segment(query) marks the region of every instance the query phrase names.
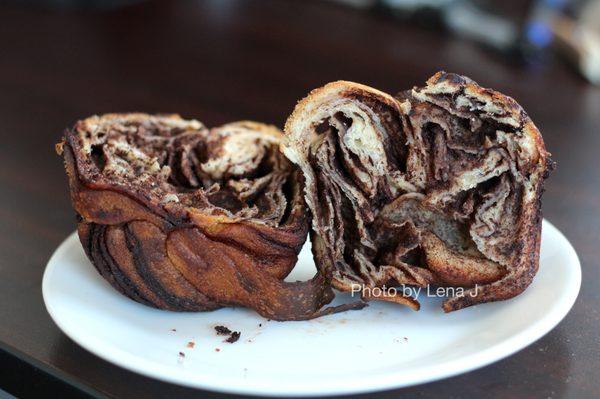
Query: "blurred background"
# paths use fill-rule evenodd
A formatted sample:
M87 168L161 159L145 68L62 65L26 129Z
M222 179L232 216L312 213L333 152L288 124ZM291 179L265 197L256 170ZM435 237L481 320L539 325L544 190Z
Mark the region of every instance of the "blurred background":
M0 9L2 65L11 65L17 75L36 69L46 75L27 76L28 84L35 85L30 79L52 79L51 75L58 74L89 94L94 93L94 106L81 114L123 109L116 98L104 98L103 82L133 86L125 96L136 96L135 108L160 111L192 112L183 97L207 92L196 101L211 104L216 112L226 112L221 105L235 97L218 87L212 72L229 76L230 89L244 91L244 97L252 99L243 116L273 120L274 114L264 115L260 103L287 101L288 110L301 92L282 99L273 93L275 86L282 88L288 80L301 79L311 88L336 79L354 79L392 92L418 84L439 68L470 75L502 90L502 82L508 79L539 79L550 68L560 65L580 84L600 85L600 0L328 0L314 1L232 0L162 1L126 0L4 0ZM156 91L170 99L169 109L157 109L145 91ZM320 68L332 46L335 64L328 63L331 68ZM404 83L399 76L418 70L414 79ZM280 124L287 114L278 111L275 121ZM259 74L273 68L267 82ZM84 75L90 75L86 82L73 82ZM310 59L308 71L299 60ZM398 63L406 68L396 74Z
M399 24L409 23L424 29L433 30L474 42L496 53L505 60L532 64L547 62L551 53L567 60L582 77L595 84L600 84L600 0L512 0L504 1L482 0L329 0L346 6L392 18ZM144 0L11 0L16 5L62 11L75 10L100 11L121 8L144 2ZM224 14L229 7L235 7L235 2L224 0L212 3Z
M583 268L583 286L577 303L564 322L539 342L501 362L466 375L403 391L403 397L600 397L598 377L600 310L600 176L597 159L600 146L600 0L563 0L147 0L0 0L0 321L0 348L15 354L17 366L6 366L0 354L0 388L9 386L16 392L30 392L45 374L35 367L31 378L23 375L33 363L72 386L89 387L115 397L196 397L194 393L125 372L89 354L66 338L49 319L41 298L40 286L45 263L58 244L76 228L63 167L53 148L65 129L88 115L114 112L180 113L184 118L197 118L210 127L246 118L282 126L298 100L311 90L335 79L355 80L392 94L421 84L438 70L460 73L515 98L537 124L558 167L547 182L543 215L565 233L579 254Z
M398 20L415 24L424 28L435 29L479 44L483 47L495 52L504 60L529 65L542 64L550 61L551 56L555 55L571 63L576 71L591 83L600 84L600 0L534 0L512 1L454 0L338 0L339 2L363 9L373 9L392 16Z

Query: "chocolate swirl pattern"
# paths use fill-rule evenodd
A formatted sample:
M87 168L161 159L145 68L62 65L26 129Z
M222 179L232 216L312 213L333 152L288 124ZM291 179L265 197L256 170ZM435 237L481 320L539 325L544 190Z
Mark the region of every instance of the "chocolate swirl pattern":
M279 320L306 319L346 309L356 305L322 308L334 298L327 276L320 272L310 281L289 283L284 280L294 266L307 234L308 219L302 194L303 178L279 151L281 132L272 126L247 121L233 123L209 130L201 122L184 120L175 115L157 116L142 114L109 114L85 119L66 132L63 141L57 145L57 152L63 156L69 180L72 203L78 215L79 237L87 255L104 279L122 293L139 302L162 309L181 311L204 311L226 306L248 306L266 317Z
M522 108L512 98L479 86L467 77L441 72L431 78L424 87L401 93L395 97L363 85L342 81L331 83L312 92L298 104L286 124L282 150L289 159L300 167L305 178L305 198L313 216L311 238L318 268L332 278L333 287L350 292L355 285L387 288L398 285L460 287L467 288L465 295L449 298L443 305L444 311L452 311L479 303L508 299L524 291L531 282L538 268L541 221L541 199L543 182L553 165L538 130ZM377 299L400 303L415 309L420 308L417 300L389 292L376 298L364 294L363 299Z

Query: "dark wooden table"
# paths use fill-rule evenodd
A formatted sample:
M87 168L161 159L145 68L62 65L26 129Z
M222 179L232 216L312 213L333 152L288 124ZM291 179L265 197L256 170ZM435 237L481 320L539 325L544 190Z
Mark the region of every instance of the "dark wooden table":
M477 371L435 383L379 394L377 398L420 397L579 398L600 398L600 293L600 158L600 89L590 86L558 60L543 66L525 68L506 62L472 44L385 18L327 3L316 2L216 0L208 1L147 3L102 13L58 11L0 5L0 388L21 396L82 395L125 397L230 397L225 395L197 391L144 378L102 361L76 345L59 331L46 312L41 295L42 270L55 247L75 228L63 168L52 147L65 127L90 114L117 111L175 112L202 120L209 126L246 118L282 125L295 103L311 89L331 80L347 78L391 92L420 83L438 69L460 72L515 97L525 107L539 127L559 167L548 182L544 203L545 214L573 243L582 261L583 287L573 310L559 326L538 342L507 359Z

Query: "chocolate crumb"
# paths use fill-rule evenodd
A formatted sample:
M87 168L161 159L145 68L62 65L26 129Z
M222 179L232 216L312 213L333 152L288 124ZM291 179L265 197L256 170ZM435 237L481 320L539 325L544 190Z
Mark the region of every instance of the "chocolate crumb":
M408 340L408 338L407 337L402 338L405 339L403 340L407 342Z
M238 331L236 331L231 333L230 337L225 340L226 342L230 343L234 343L238 341L240 337L241 333Z
M185 353L181 352L179 352L179 356L181 357L185 357Z
M187 343L187 347L190 348L194 348L195 344L193 341L190 341Z
M262 323L259 323L259 327L262 327Z
M220 326L215 326L214 328L218 335L229 335L233 332L230 329L224 326L218 325Z
M169 331L176 332L176 330L177 329L173 328Z
M216 353L217 352L220 352L220 348L215 348Z

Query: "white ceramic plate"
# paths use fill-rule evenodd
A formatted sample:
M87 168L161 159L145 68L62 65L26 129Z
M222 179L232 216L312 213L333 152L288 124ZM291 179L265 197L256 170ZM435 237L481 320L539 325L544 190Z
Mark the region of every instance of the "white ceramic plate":
M278 396L300 396L359 393L400 387L441 379L481 367L510 355L535 341L551 330L568 313L578 294L581 278L580 266L576 253L565 237L551 224L544 220L539 273L528 290L513 300L482 305L445 315L440 308L442 299L419 295L422 307L419 313L390 303L374 303L362 310L337 314L310 321L294 322L267 321L250 310L239 308L200 313L178 313L156 310L134 302L116 292L100 277L87 259L75 234L65 240L50 259L43 280L43 296L48 311L61 330L81 346L103 359L141 374L181 385L231 393ZM290 280L309 278L314 272L314 263L307 243ZM225 343L214 331L215 325L224 325L243 334L235 344ZM335 302L348 301L348 295L339 294Z

